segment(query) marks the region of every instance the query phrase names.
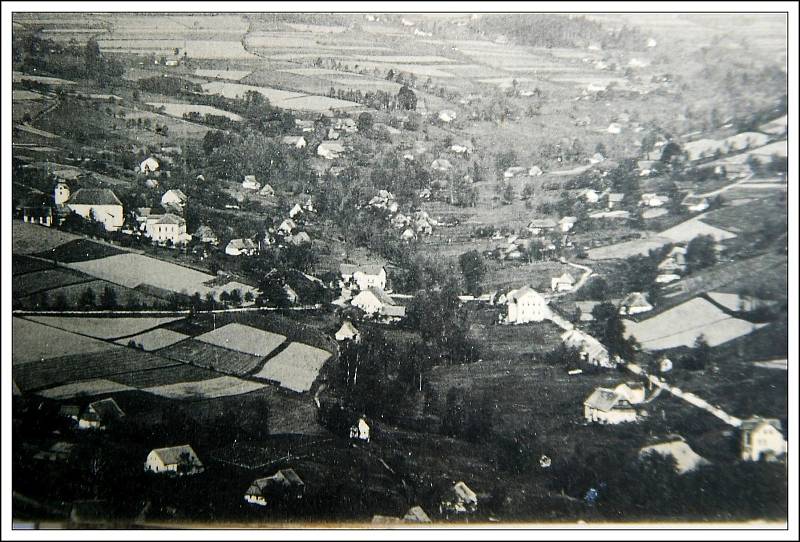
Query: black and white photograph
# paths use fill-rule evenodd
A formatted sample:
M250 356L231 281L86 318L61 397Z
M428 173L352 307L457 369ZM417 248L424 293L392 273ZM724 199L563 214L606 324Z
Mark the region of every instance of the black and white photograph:
M611 532L680 539L701 528L705 537L792 539L798 535L797 500L797 3L743 3L397 2L283 2L205 3L2 2L2 318L3 540L62 531L70 539L109 529L279 539L285 535L386 537L559 536L603 541Z

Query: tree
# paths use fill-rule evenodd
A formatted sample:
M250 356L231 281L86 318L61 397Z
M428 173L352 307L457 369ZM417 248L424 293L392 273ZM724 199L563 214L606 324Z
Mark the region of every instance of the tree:
M108 285L106 285L101 293L100 298L100 306L105 309L115 309L117 306L117 298L116 291Z
M476 249L468 252L464 253L459 256L459 263L462 275L463 275L467 291L475 295L481 294L481 288L480 284L484 277L486 272L486 267L482 256Z
M535 193L534 187L532 183L526 183L523 189L521 194L521 198L524 200L528 200L530 198L534 196L534 191Z
M362 112L358 117L357 122L357 126L359 131L363 132L367 132L371 130L373 126L374 120L371 114L367 112Z
M96 303L94 290L88 286L82 293L80 297L79 304L81 307L90 308L94 308Z
M87 42L84 49L84 53L85 67L89 75L97 75L95 72L100 61L100 48L96 39L92 37Z
M704 335L700 334L696 339L693 345L693 350L688 354L681 358L681 366L686 369L695 371L704 370L711 358L711 348L707 342Z
M406 110L415 110L417 103L417 97L413 90L411 90L408 86L404 84L399 90L397 96L397 102L401 109Z
M517 154L512 150L499 153L495 158L495 164L497 172L502 172L511 167L517 162Z
M507 203L512 203L515 197L513 186L508 182L503 190L503 200Z
M268 277L259 282L259 288L260 292L256 299L256 303L260 306L265 306L288 307L290 302L282 281L275 277Z
M713 237L709 235L700 235L691 240L687 245L685 259L688 273L691 273L712 266L716 263L716 251L714 247L716 243Z

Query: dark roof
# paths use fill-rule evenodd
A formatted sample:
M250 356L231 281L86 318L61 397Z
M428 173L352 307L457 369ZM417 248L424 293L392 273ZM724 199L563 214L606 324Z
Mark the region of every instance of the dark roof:
M395 301L383 290L376 287L372 286L367 289L383 304L391 306L396 305Z
M89 405L86 418L88 418L88 414L94 414L100 419L98 420L106 422L119 419L125 416L125 414L112 397L94 402Z
M121 201L117 197L112 190L104 188L81 188L74 193L67 202L68 204L89 205L122 205Z
M292 488L298 489L303 488L305 484L296 472L291 468L287 468L278 471L272 476L254 480L247 491L247 495L258 496L264 496L273 493L280 493Z

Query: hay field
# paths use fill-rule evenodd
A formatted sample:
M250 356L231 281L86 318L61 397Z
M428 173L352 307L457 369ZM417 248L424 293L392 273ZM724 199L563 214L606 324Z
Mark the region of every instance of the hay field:
M251 74L252 72L248 70L206 69L196 69L194 73L196 76L218 79L224 79L234 81L240 80Z
M216 378L194 382L186 382L146 388L143 391L167 398L181 400L199 400L245 394L264 388L266 385L229 376L224 376Z
M165 114L179 118L183 118L184 114L195 112L202 116L207 115L214 115L226 117L233 121L240 122L242 117L234 113L213 107L213 106L178 103L148 102L148 105L158 108L164 107Z
M232 323L196 337L196 339L210 344L253 355L263 357L268 355L286 340L285 336L237 323Z
M244 375L254 370L261 365L263 358L249 354L238 352L193 339L189 339L173 345L159 351L159 355L182 362L214 370L222 373L238 375Z
M92 379L49 388L36 393L39 395L54 400L60 400L71 399L79 396L84 397L88 397L131 390L135 388L105 379Z
M16 276L12 278L12 293L15 299L25 297L40 292L63 286L91 281L92 279L86 275L69 270L61 269L46 269L43 270Z
M25 364L72 354L85 354L110 351L118 348L117 346L98 340L50 327L24 319L15 317L12 321L12 365Z
M182 317L146 317L142 318L126 317L42 316L32 316L27 318L35 322L72 332L100 339L110 339L137 334L147 330L155 328L167 323L182 319Z
M11 247L13 254L32 254L50 250L64 243L80 238L80 236L54 229L15 220L12 223L12 245Z
M298 392L304 392L309 390L313 384L326 360L332 356L329 352L303 344L293 342L284 350L268 361L261 370L252 376L278 382L283 387Z
M190 337L188 336L168 329L158 328L130 337L123 338L115 341L118 344L128 346L132 341L135 346L146 351L152 351L167 347Z

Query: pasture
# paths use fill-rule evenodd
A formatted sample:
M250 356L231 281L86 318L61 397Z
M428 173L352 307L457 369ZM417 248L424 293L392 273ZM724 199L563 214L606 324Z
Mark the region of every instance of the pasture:
M13 254L34 254L50 250L64 243L80 238L80 236L55 229L14 220L11 227L12 233L12 245L11 247Z
M20 275L54 268L54 265L50 262L44 261L40 259L17 254L12 254L12 276Z
M269 360L262 369L253 375L255 377L277 382L283 387L296 392L305 392L311 388L325 362L331 356L329 352L300 343L293 342L285 349Z
M25 297L39 292L46 291L62 286L74 284L84 283L92 280L92 278L84 274L66 269L45 269L43 270L24 274L12 277L12 292L15 299Z
M169 305L166 299L145 293L141 288L131 289L102 280L93 279L88 281L60 286L25 297L14 297L20 308L29 309L43 309L48 307L52 310L59 301L63 300L67 308L76 309L83 309L90 308L82 305L84 295L87 289L94 293L96 301L106 288L112 291L119 305L125 307L137 307L165 308ZM43 298L47 306L43 306Z
M146 388L143 391L167 398L181 400L196 400L209 399L246 394L263 388L267 385L228 376L223 376L206 380L171 384Z
M125 336L135 335L142 332L180 319L182 317L145 317L141 318L131 317L100 317L70 316L31 316L27 319L35 322L79 334L101 339L113 339Z
M178 103L148 102L148 105L152 106L158 109L162 109L168 115L182 119L184 114L193 113L197 113L202 116L211 115L222 116L237 122L241 121L242 117L234 113L219 109L212 106Z
M118 339L115 343L129 347L132 343L135 348L139 348L145 351L152 351L167 347L188 338L188 336L168 329L157 328L132 336Z
M104 379L92 379L66 384L43 390L37 392L36 394L49 399L58 400L72 399L76 397L89 397L114 393L130 390L134 388L119 383Z
M220 376L219 373L209 370L185 364L179 364L171 366L130 372L110 376L109 380L118 383L122 385L140 389L187 382L208 380Z
M197 69L193 72L196 76L217 79L224 79L234 81L238 81L246 77L252 73L251 71L247 70L211 69Z
M71 354L87 354L110 351L119 348L114 345L98 340L65 331L20 318L14 317L12 321L12 330L11 334L12 346L12 365L27 364Z
M189 339L175 344L159 351L159 355L178 361L214 370L221 373L243 375L252 371L261 365L263 358L249 354L238 352L193 339Z
M127 253L128 252L105 243L94 242L83 238L79 238L59 245L50 249L36 254L36 256L58 262L67 263L77 262L90 260Z
M196 337L196 340L255 356L264 357L268 355L286 340L285 336L237 323L231 323Z

